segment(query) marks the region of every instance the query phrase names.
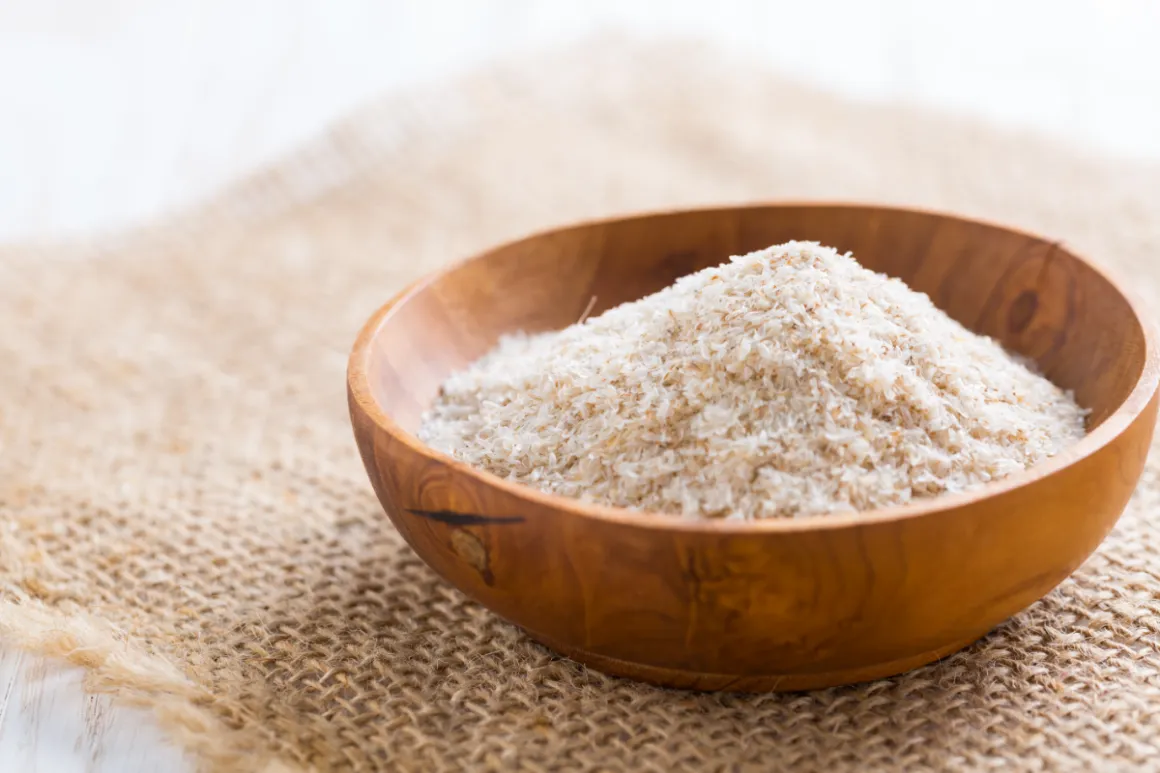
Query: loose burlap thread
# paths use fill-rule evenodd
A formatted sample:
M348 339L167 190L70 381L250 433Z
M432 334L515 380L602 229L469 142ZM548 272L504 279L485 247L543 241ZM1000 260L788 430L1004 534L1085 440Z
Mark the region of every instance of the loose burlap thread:
M386 101L341 125L312 147L192 213L143 231L84 244L0 250L0 633L6 643L68 659L89 668L88 686L152 708L167 732L209 770L826 770L1160 770L1160 483L1154 458L1127 513L1096 555L1051 595L964 652L905 675L858 686L791 695L719 695L669 691L605 676L556 656L443 583L412 554L382 514L359 463L344 410L346 350L365 317L410 279L492 243L579 218L646 209L755 200L824 198L912 204L990 218L1050 234L1119 271L1153 309L1160 295L1160 168L1091 158L1041 140L901 108L852 104L783 81L742 61L694 45L591 41L571 51L498 67L439 90Z

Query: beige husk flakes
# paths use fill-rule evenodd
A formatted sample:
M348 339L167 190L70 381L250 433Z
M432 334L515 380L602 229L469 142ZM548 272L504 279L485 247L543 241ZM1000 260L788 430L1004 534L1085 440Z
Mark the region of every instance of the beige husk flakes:
M689 44L647 46L591 41L576 49L383 106L342 125L325 140L201 210L141 234L68 247L0 247L0 635L6 645L69 659L89 670L88 686L151 708L170 738L213 771L599 771L603 773L857 773L871 771L1157 771L1160 756L1160 468L1153 454L1133 504L1094 556L1057 590L969 649L905 675L839 689L784 695L697 694L614 679L554 655L450 587L415 556L384 516L358 459L343 398L346 355L360 325L389 296L448 261L556 224L627 212L721 202L835 197L922 206L1000 220L1045 233L1129 276L1148 309L1157 308L1160 166L1083 157L1044 141L903 109L849 104ZM141 748L114 759L100 729L109 714L92 710L93 733L75 753L96 769L152 771L168 767ZM6 722L34 698L31 686L11 693Z
M1067 394L1008 354L993 340L970 332L900 281L863 268L851 257L814 243L792 242L749 254L679 279L673 286L554 333L508 336L486 357L446 381L419 434L436 448L501 476L550 492L603 504L689 516L746 519L867 510L940 494L965 491L1022 469L1052 455L1084 434L1084 413Z

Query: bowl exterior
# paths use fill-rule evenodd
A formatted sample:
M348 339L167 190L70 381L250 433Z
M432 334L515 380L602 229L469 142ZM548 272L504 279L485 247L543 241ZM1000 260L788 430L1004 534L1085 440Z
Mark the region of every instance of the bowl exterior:
M1120 516L1143 469L1156 418L1157 396L1107 443L1082 458L1022 485L984 497L966 498L935 511L828 526L819 517L816 528L728 529L678 523L663 516L646 519L591 514L581 505L494 482L424 448L403 433L386 431L364 407L370 397L350 388L351 417L364 464L384 510L416 553L453 586L546 644L599 670L671 686L701 689L799 690L872 679L908 670L965 646L1053 589L1091 554Z

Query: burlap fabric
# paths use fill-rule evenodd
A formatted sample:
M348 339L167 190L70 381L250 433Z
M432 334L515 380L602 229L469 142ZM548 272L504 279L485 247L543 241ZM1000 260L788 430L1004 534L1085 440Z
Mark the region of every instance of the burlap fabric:
M1096 556L1052 595L968 650L904 676L855 687L792 695L716 695L669 691L607 677L555 656L439 581L405 546L380 511L357 459L344 404L345 355L361 322L409 279L488 244L577 218L659 207L783 198L848 199L908 203L984 216L1052 234L1119 269L1152 305L1160 267L1160 168L1085 158L1042 141L901 109L850 104L761 74L751 65L692 46L591 42L563 54L495 69L442 90L389 101L337 128L320 143L193 213L147 231L86 245L8 249L0 257L0 629L6 642L85 664L93 687L154 708L167 730L209 769L562 770L623 771L731 770L1160 770L1160 483L1153 460L1129 511Z

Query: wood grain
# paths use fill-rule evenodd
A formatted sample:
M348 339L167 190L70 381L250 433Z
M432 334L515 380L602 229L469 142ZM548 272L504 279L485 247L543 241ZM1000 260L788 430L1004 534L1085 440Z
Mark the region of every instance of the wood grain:
M936 659L974 640L1054 587L1091 553L1116 521L1140 475L1155 423L1160 362L1151 330L1114 282L1058 242L980 222L912 210L839 205L771 205L658 214L586 224L534 236L470 259L405 291L371 318L351 353L348 386L352 424L370 479L388 515L416 552L449 582L553 648L612 673L697 689L796 690L885 676ZM1088 437L1049 462L976 492L865 514L755 523L679 521L668 517L590 506L532 491L462 465L425 447L412 434L443 379L489 349L503 332L556 329L571 324L596 297L595 312L662 288L684 273L789 239L812 239L852 252L868 267L902 278L964 324L1029 357L1091 411Z
M147 710L115 705L111 695L86 695L82 688L83 673L81 669L10 650L0 650L0 770L24 773L62 773L66 771L87 771L91 773L180 773L194 770L192 760L166 741Z

